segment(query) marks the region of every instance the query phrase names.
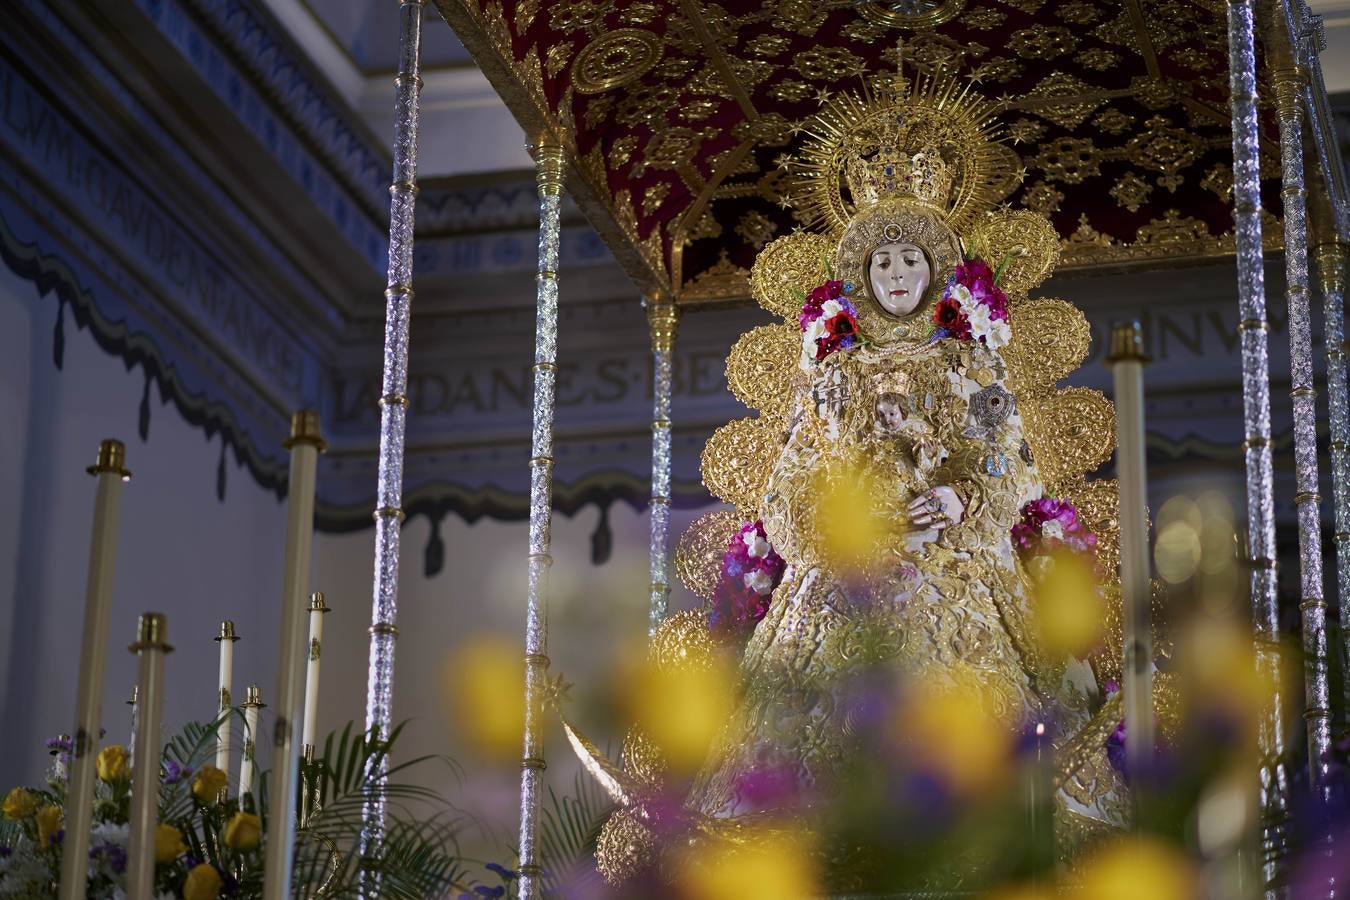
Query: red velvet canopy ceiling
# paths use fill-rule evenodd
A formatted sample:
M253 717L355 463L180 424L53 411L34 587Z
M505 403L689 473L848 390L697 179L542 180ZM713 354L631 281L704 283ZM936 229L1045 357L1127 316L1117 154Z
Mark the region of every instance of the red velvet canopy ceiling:
M1204 258L1231 253L1231 167L1224 4L1191 0L726 0L722 5L684 0L437 0L438 5L528 132L560 136L572 161L579 198L644 291L666 293L685 303L747 295L746 273L759 247L799 225L781 199L785 181L779 163L804 137L798 128L832 92L857 89L860 74L893 69L901 52L907 67L930 71L940 66L973 77L986 97L1003 100L1008 152L1016 154L1026 177L1008 185L1007 202L1049 215L1064 241L1064 267L1082 267ZM1277 141L1267 140L1262 167L1278 176Z

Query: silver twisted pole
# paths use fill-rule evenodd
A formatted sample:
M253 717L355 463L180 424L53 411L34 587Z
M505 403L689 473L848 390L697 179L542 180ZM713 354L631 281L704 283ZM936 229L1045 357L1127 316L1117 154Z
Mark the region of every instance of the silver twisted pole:
M539 209L536 338L534 372L527 605L525 636L525 661L526 669L524 737L520 798L519 873L518 895L521 900L533 900L539 896L542 873L537 840L542 781L545 768L542 723L549 660L547 654L547 586L551 564L551 515L555 400L557 365L558 271L563 158L563 147L551 141L533 148L536 159Z
M670 301L651 301L647 308L653 360L653 393L650 556L651 584L649 634L654 635L668 611L670 590L669 538L671 507L671 409L673 350L679 309Z
M1293 408L1297 514L1300 554L1302 634L1305 674L1305 710L1310 772L1314 786L1323 783L1330 763L1323 757L1331 746L1331 714L1322 551L1317 438L1317 416L1312 347L1308 257L1307 206L1303 149L1304 72L1296 66L1287 66L1273 73L1281 140L1282 188L1288 328L1291 362L1291 395Z
M391 730L400 540L407 399L407 369L412 281L420 89L420 39L425 0L400 0L399 69L396 77L395 130L387 277L379 459L375 519L375 558L365 728L378 740L386 739ZM368 774L370 792L364 806L359 849L362 860L360 895L366 899L380 896L379 866L386 830L386 806L382 790L388 763L382 759L376 770Z
M1278 664L1276 650L1279 639L1268 357L1261 215L1258 112L1253 0L1227 0L1234 183L1233 187L1244 407L1248 550L1251 572L1251 594L1258 663L1269 675ZM1260 745L1263 759L1260 789L1264 822L1262 840L1263 872L1267 885L1273 880L1275 860L1282 850L1286 792L1283 764L1282 700L1277 691L1261 716Z
M1335 536L1337 598L1342 623L1350 622L1350 390L1347 385L1344 308L1346 244L1336 241L1321 244L1316 250L1323 299L1324 333L1330 440L1330 455ZM1350 629L1343 628L1345 659L1350 663Z

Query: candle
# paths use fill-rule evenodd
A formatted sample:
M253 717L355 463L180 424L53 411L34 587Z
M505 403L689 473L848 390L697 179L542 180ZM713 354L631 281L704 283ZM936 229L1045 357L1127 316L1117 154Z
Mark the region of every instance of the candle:
M95 464L87 469L97 480L90 551L72 747L71 776L68 794L63 858L58 896L63 900L83 900L86 893L87 863L94 798L95 760L101 725L101 708L109 616L122 489L131 476L125 468L125 447L121 442L109 439L100 443Z
M311 593L309 608L309 649L306 676L305 709L302 737L302 752L312 757L315 747L318 707L321 648L324 616L329 610L325 603L325 598L322 592Z
M266 706L261 702L259 687L255 684L247 687L245 700L243 705L245 720L245 734L239 778L239 795L241 799L246 795L252 792L255 767L256 737L260 709Z
M291 434L285 445L291 452L287 521L279 635L279 660L271 778L269 786L269 838L264 848L263 900L285 900L290 897L299 768L299 748L295 747L296 725L302 696L303 618L305 610L304 590L309 571L313 531L315 485L318 454L325 448L316 411L302 410L292 415Z
M213 639L220 644L219 659L218 697L220 721L218 726L215 767L223 771L228 771L229 764L233 701L231 693L234 645L239 639L233 621L225 620L221 622L219 634Z
M1111 353L1107 360L1113 371L1116 413L1122 596L1124 601L1123 696L1126 727L1126 758L1129 769L1137 773L1146 771L1154 749L1154 725L1152 707L1151 585L1148 538L1143 390L1143 367L1148 359L1143 349L1142 329L1138 321L1113 327Z
M138 623L137 640L128 648L138 656L138 717L135 742L142 750L144 760L132 768L129 844L126 872L127 897L151 897L154 893L154 874L160 776L160 770L153 748L159 747L163 697L165 655L173 649L167 642L167 619L158 613L143 613ZM81 862L87 867L87 855Z

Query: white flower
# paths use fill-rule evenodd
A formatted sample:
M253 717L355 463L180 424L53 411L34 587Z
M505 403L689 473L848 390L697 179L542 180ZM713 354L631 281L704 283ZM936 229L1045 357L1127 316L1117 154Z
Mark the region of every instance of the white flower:
M1049 574L1054 567L1054 561L1053 557L1048 555L1037 555L1028 561L1027 567L1034 578L1038 580L1044 580Z
M957 283L951 289L950 296L958 301L963 310L969 312L972 307L976 305L968 288L964 284Z
M743 582L747 588L754 591L761 596L770 593L772 589L772 578L765 570L757 569L743 576Z
M1006 321L992 321L989 331L985 336L985 340L986 346L990 349L998 349L1007 344L1011 338L1011 331L1010 327Z
M829 300L822 304L822 312L815 322L822 322L831 318L842 310L842 306L838 300Z
M981 337L987 337L990 333L993 324L989 307L983 304L976 304L971 308L967 310L967 317L970 325L972 336L977 339Z
M771 546L767 540L759 535L757 529L743 533L741 537L744 544L746 546L748 555L752 558L763 558L770 552Z
M1064 540L1064 533L1062 524L1057 520L1051 520L1044 523L1041 530L1042 537L1061 542Z

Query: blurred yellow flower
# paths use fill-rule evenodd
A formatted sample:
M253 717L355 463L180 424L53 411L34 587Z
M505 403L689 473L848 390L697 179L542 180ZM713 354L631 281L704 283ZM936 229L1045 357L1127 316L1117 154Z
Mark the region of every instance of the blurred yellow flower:
M618 679L624 693L621 699L631 718L663 754L672 769L678 772L693 772L705 761L714 743L732 714L735 674L719 659L713 656L706 665L685 667L674 670L662 667L651 661L632 667Z
M207 863L202 863L190 870L184 884L183 893L184 900L216 900L219 896L223 883L221 876L214 867Z
M249 850L257 846L261 835L261 821L257 815L241 811L235 814L226 825L223 834L223 840L228 847L238 850Z
M203 805L208 806L216 804L228 784L228 777L225 772L213 766L202 766L192 784L192 792L197 801Z
M155 835L155 849L154 854L156 863L170 863L186 853L188 849L183 840L183 835L176 827L166 824L158 824Z
M679 862L676 873L676 885L679 896L688 900L793 900L817 896L820 892L810 843L801 834L766 831L761 836L749 835L743 845L712 844L689 851Z
M1195 865L1180 851L1168 845L1145 838L1135 838L1111 844L1097 851L1083 863L1081 877L1068 895L1071 900L1191 900L1197 896L1199 887Z
M1053 554L1051 564L1046 566L1039 580L1035 581L1033 596L1037 629L1042 647L1052 657L1059 658L1069 654L1082 658L1098 644L1102 637L1106 610L1092 563L1085 555L1071 552Z
M1241 729L1244 745L1231 748L1238 751L1254 749L1257 729L1263 712L1271 711L1277 690L1288 696L1293 693L1298 664L1278 647L1264 647L1260 658L1255 651L1251 631L1244 623L1207 620L1187 630L1179 645L1183 679L1182 696L1185 707L1191 710L1205 710L1208 721L1220 716Z
M984 896L982 900L1054 900L1056 894L1052 889L1023 884L1002 887Z
M120 745L111 745L101 750L96 759L96 771L99 779L108 784L126 778L128 774L128 755L126 749Z
M1003 778L1007 771L1013 738L1012 725L994 712L1007 702L980 683L978 673L957 670L955 685L920 688L900 705L892 732L904 746L906 752L914 763L937 777L957 794L971 797Z
M34 815L37 809L36 800L32 793L22 787L14 787L6 796L3 803L3 815L5 819L15 821L28 819Z
M518 642L490 635L472 640L454 652L445 665L443 683L447 713L479 752L489 757L512 758L520 755L523 738L525 667Z
M40 809L36 814L35 820L37 827L39 847L45 848L50 846L54 837L62 829L63 812L58 806L48 805Z
M883 506L882 500L899 489L892 485L883 485L867 467L853 460L845 459L829 465L823 474L820 490L815 493L814 517L816 529L820 536L823 561L837 572L844 573L865 571L880 560L887 546L905 523L897 521Z

